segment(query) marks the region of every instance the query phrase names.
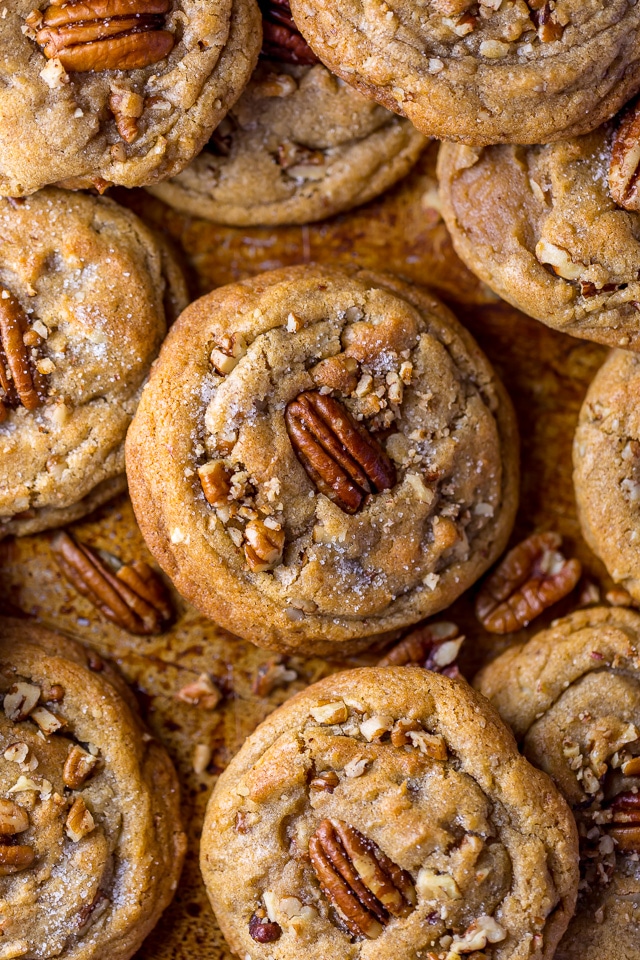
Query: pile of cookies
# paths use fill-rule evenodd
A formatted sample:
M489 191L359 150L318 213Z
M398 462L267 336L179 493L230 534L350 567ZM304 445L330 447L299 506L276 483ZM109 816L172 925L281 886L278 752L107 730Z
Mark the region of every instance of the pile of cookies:
M284 702L251 734L214 785L202 830L199 862L210 902L229 947L241 960L457 960L565 960L640 959L640 613L640 389L640 104L640 4L625 0L246 0L17 0L0 17L0 551L14 538L43 533L61 575L145 655L144 639L173 627L172 592L229 633L284 656L327 658L326 675ZM176 769L141 717L133 692L85 633L83 644L6 608L0 635L0 960L131 960L179 889L186 846ZM508 548L517 519L520 464L518 431L512 402L486 356L452 311L426 288L366 266L302 264L267 271L190 299L183 257L127 207L103 195L110 187L141 187L179 213L236 228L309 224L348 211L393 187L419 160L430 138L439 138L440 207L457 253L493 294L558 330L615 348L589 388L575 436L573 477L583 535L618 586L604 606L555 531L539 530ZM123 563L66 528L127 489L152 562ZM473 588L477 622L504 650L467 682L456 663L464 637L453 623L432 619ZM223 693L205 673L179 693L181 701L214 710ZM366 652L368 664L336 672L335 663ZM522 629L546 613L544 627L525 643Z

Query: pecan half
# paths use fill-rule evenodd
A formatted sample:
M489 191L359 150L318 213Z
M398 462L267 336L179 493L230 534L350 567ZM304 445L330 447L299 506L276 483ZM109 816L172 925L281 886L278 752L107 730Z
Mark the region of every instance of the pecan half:
M640 853L640 794L628 792L617 795L610 805L612 813L612 821L607 833L616 841L617 848L620 852L629 853L633 852Z
M558 550L563 539L555 531L532 535L510 551L484 583L477 597L475 607L476 615L486 630L493 633L503 634L515 631L526 626L546 609L570 593L577 583L581 574L581 563L576 559L567 560Z
M289 0L258 0L263 16L263 40L262 55L267 58L300 65L312 65L319 62L316 56L300 33L293 19L290 8Z
M71 584L99 610L105 618L133 634L144 635L161 633L174 615L163 585L154 572L145 562L139 561L126 565L105 551L95 551L76 541L64 531L59 531L51 540L52 548L61 571Z
M636 100L623 115L613 138L609 175L609 185L612 198L620 206L628 210L640 211L640 100Z
M416 905L416 892L411 876L385 856L376 845L353 827L341 820L323 820L309 842L309 852L312 865L323 891L354 936L376 939L393 917L407 917Z
M443 621L424 625L413 630L401 640L379 661L379 666L401 666L411 664L419 665L426 669L452 677L460 675L455 662L464 638L459 632L458 627L452 623Z
M366 430L355 422L338 400L315 391L306 391L288 404L285 413L286 425L294 451L311 479L320 491L347 513L353 514L361 508L367 494L392 488L396 482L396 470L390 459Z
M24 338L29 339L30 330L26 314L17 299L5 288L0 287L0 422L7 418L7 408L21 404L28 410L33 410L42 404L43 381L35 365L31 363L28 348Z
M172 33L164 29L164 15L170 10L170 0L71 0L62 3L56 0L42 12L35 10L26 18L26 24L35 31L36 40L48 59L57 58L65 70L79 72L113 70L131 70L145 67L164 59L173 49L175 39Z

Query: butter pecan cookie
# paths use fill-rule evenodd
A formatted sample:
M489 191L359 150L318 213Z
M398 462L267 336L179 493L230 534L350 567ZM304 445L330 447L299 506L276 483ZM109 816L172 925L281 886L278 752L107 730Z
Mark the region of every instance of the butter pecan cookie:
M613 351L594 379L583 404L574 441L574 483L579 517L583 535L596 554L601 558L613 579L624 587L636 601L640 602L640 360L636 354L620 350Z
M140 186L176 174L198 153L216 126L241 93L257 60L261 39L259 12L253 0L84 0L19 0L10 4L0 21L0 51L2 55L0 106L0 196L22 196L54 183L75 188L94 186L101 192L109 185Z
M168 335L127 438L127 472L136 516L151 551L180 591L203 612L243 637L273 649L330 652L364 648L372 636L396 631L446 607L486 570L503 550L513 522L517 496L517 436L511 404L482 352L450 313L434 296L389 276L308 265L275 271L213 291L188 308Z
M539 147L497 146L480 149L448 144L441 147L438 164L443 214L458 254L469 268L504 299L531 316L565 333L613 346L640 350L640 209L623 196L625 188L617 189L622 166L627 166L635 150L629 145L623 151L619 123L606 125L590 135ZM612 160L612 143L617 146L615 164Z
M640 8L628 0L422 0L418 3L408 0L291 0L295 21L310 45L331 70L391 110L409 118L424 134L478 145L494 143L540 143L588 132L609 118L640 88Z
M178 786L175 772L163 747L142 728L132 696L123 681L99 656L80 645L24 621L0 620L0 881L2 953L5 957L71 960L129 960L173 897L184 857L185 838L180 825Z
M209 802L201 842L201 866L211 903L229 944L239 956L349 960L410 960L420 957L454 960L462 954L493 960L551 958L573 912L578 880L577 834L570 811L548 778L518 754L513 738L490 705L462 680L454 680L412 666L352 670L316 683L274 712L249 738L220 779Z
M426 142L408 120L403 120L363 96L323 67L295 29L278 22L289 16L287 0L272 0L270 5L278 29L285 32L278 47L268 12L265 21L265 50L269 58L261 60L244 95L217 128L206 148L178 177L150 188L153 193L178 210L220 223L241 226L260 224L303 223L325 218L374 198L402 177L415 162Z
M640 956L640 874L638 867L640 846L640 615L620 608L595 608L577 612L557 622L525 644L510 649L481 672L476 681L479 690L488 696L519 739L526 757L551 776L574 810L580 834L582 875L577 911L556 954L556 960L601 960L614 955L622 960L637 960Z
M124 488L124 437L139 398L140 390L166 330L166 322L187 303L184 279L169 253L131 212L106 199L48 189L23 201L0 200L0 536L35 532L79 518Z

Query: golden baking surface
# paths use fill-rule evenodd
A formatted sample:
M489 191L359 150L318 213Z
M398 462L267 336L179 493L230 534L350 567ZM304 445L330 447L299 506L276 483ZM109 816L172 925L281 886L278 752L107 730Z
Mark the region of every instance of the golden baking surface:
M580 536L571 479L571 447L579 409L588 385L606 355L605 348L552 331L501 302L465 269L455 255L439 213L434 172L436 148L433 144L405 182L381 199L329 222L303 227L233 229L181 216L141 191L114 194L184 250L196 297L221 284L272 268L308 261L355 263L394 271L412 281L431 286L470 329L502 377L516 407L522 439L522 474L521 506L512 540L513 544L534 530L556 530L563 535L565 554L581 559L586 573L606 591L612 584ZM137 693L148 724L168 748L176 764L183 790L183 814L190 836L190 851L175 901L137 956L137 960L221 960L230 956L208 905L198 869L198 841L206 802L216 777L248 734L275 707L304 686L339 668L376 662L376 651L341 662L291 657L284 659L238 639L201 617L173 592L177 615L173 628L160 636L136 637L101 619L92 606L69 586L57 569L46 534L0 543L0 610L9 603L114 658ZM466 637L461 666L467 677L516 639L521 640L576 606L575 594L546 612L528 630L502 638L484 632L473 613L474 589L436 619L454 620ZM150 558L136 526L129 500L123 495L71 529L80 541L109 551L126 562ZM175 699L177 692L204 672L211 674L225 696L213 712ZM283 663L297 674L297 679L262 696L254 690L258 672ZM198 776L193 769L194 750L200 743L213 749L209 771Z

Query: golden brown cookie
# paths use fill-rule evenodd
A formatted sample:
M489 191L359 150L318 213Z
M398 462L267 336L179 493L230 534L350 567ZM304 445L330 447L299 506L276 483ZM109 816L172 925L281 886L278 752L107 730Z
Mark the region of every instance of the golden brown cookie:
M454 960L462 954L494 960L551 958L573 912L578 881L576 828L569 810L547 777L531 767L517 752L514 740L493 709L462 680L453 680L413 666L357 669L321 680L280 707L251 735L218 782L208 806L201 846L201 866L211 903L232 950L240 957L323 960L413 960L418 957Z
M365 647L373 635L388 634L448 606L501 554L511 529L517 500L517 436L511 405L495 374L471 337L434 296L388 276L311 266L274 271L212 292L187 309L169 333L127 438L127 471L136 517L152 553L183 595L210 617L257 644L283 650L328 652Z
M255 0L103 0L89 3L80 0L19 0L10 4L0 22L0 41L2 90L0 136L0 196L22 196L59 181L72 188L95 186L101 193L108 185L139 186L176 174L200 151L213 129L244 90L257 58L261 41L260 16Z
M503 298L534 318L571 335L610 345L640 350L640 208L628 204L610 174L612 144L620 122L605 125L590 135L544 146L493 146L482 149L450 144L441 146L438 165L442 211L456 250L467 266Z
M603 561L613 579L627 590L636 601L640 602L640 359L636 354L618 350L612 352L595 377L583 404L575 436L573 452L575 493L582 533L593 550Z
M136 951L174 895L184 856L185 838L180 825L178 783L165 749L145 731L136 712L133 697L120 677L97 654L69 640L22 620L1 620L0 625L0 823L0 914L4 957L76 960L128 960Z
M363 96L320 64L293 25L286 0L272 0L273 11L265 13L265 58L260 61L244 94L217 128L203 151L179 176L150 188L151 192L180 211L221 223L239 226L260 224L309 223L335 214L372 199L406 174L427 142L411 124Z
M612 116L640 87L640 9L628 0L527 0L431 0L417 4L412 0L340 0L291 0L296 24L319 57L331 70L391 110L409 118L424 134L474 144L503 143L541 143L590 131Z
M32 533L77 519L125 488L124 469L124 437L139 398L141 387L171 319L188 302L183 276L166 249L134 214L109 200L49 188L24 201L0 200L0 535Z
M596 608L577 612L556 622L525 645L513 647L482 671L475 682L481 692L488 696L521 742L526 758L550 775L575 811L581 840L581 880L577 911L555 956L557 960L601 960L614 956L623 960L637 960L640 956L640 881L638 869L640 845L640 615L620 608Z

